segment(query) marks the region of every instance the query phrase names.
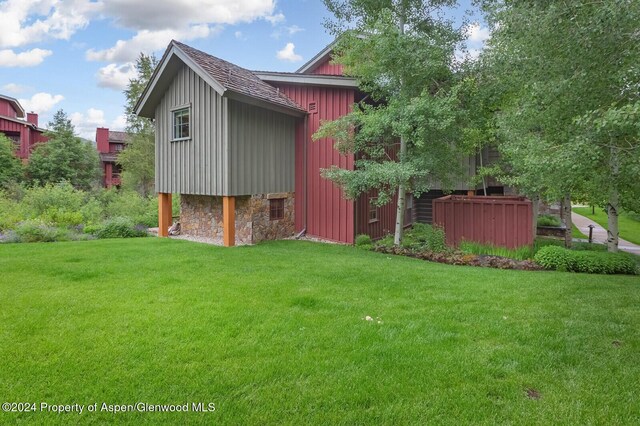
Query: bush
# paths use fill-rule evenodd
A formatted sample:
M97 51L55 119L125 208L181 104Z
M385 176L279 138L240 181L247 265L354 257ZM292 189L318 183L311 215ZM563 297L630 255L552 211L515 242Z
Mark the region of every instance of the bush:
M109 220L101 227L97 230L96 235L99 239L110 238L124 238L143 237L147 236L147 232L146 228L138 226L129 218L125 217L116 217Z
M370 236L365 234L361 234L356 236L355 241L355 246L361 249L367 250L371 250L373 248L373 244L372 240Z
M15 232L20 242L51 242L61 240L65 240L65 234L57 228L50 225L39 220L28 220L21 223L16 227Z
M140 196L137 192L123 190L119 191L113 190L108 190L103 193L102 197L105 207L104 206L105 213L107 218L120 217L128 217L136 224L141 224L148 227L157 226L158 222L158 216L157 197L151 197L148 198Z
M4 231L12 229L21 221L24 220L20 204L8 197L4 192L0 191L0 231Z
M562 271L591 273L600 274L638 274L638 264L636 259L631 255L624 253L617 253L601 252L582 250L575 251L555 246L547 246L540 249L535 256L535 261L546 269Z
M561 226L561 222L560 221L557 217L549 215L542 215L538 217L537 222L537 226L559 227Z
M426 224L415 223L410 230L405 233L405 238L403 244L404 247L421 250L426 250L434 252L443 252L447 251L447 247L446 243L444 230L439 227Z

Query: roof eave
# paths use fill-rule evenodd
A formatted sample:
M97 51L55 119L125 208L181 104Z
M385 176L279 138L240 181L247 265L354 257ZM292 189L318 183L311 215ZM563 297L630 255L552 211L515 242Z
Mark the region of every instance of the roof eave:
M137 115L148 118L154 118L155 114L155 104L152 109L148 102L156 87L163 77L166 67L174 56L179 59L190 68L219 94L222 96L225 94L225 88L218 82L214 79L184 52L172 41L164 55L159 65L154 72L149 83L146 87L134 108Z
M269 101L239 93L231 90L226 90L225 96L230 99L238 101L243 103L260 107L296 117L302 117L308 113L300 108L288 108L283 105L274 103Z
M320 63L330 56L334 46L338 40L335 40L327 46L321 51L318 53L306 63L299 68L295 73L301 73L303 74L311 71Z
M325 75L301 74L294 74L271 72L254 72L254 74L264 81L271 83L282 83L302 85L307 85L356 89L358 86L356 79L349 77Z

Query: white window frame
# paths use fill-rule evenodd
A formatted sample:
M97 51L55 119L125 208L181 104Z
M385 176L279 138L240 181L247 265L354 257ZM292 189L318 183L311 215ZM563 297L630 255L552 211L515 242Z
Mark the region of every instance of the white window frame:
M190 140L192 135L192 117L193 119L192 109L190 104L186 104L175 107L171 109L171 134L172 136L171 141L181 141ZM184 137L176 137L176 118L177 114L186 110L189 118L188 127L188 136Z

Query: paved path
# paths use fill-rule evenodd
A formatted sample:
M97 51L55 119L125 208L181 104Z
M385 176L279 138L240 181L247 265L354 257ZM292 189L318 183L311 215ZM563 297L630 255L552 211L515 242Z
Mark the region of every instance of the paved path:
M572 220L575 225L582 233L588 237L589 233L589 225L594 225L593 234L593 242L606 244L607 240L607 231L595 222L579 214L572 212ZM623 251L629 252L640 256L640 246L622 239L620 237L619 242L619 249Z

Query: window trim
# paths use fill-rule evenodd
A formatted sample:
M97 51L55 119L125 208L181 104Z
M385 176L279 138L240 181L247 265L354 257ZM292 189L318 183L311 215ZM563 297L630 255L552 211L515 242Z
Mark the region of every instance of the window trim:
M269 221L276 221L283 220L285 216L285 198L273 198L269 200ZM279 213L277 217L273 216L274 211ZM276 206L276 209L274 205L276 202L282 206Z
M379 207L376 205L378 197L368 197L368 224L370 224L375 223L379 221ZM375 218L371 218L371 213L375 211Z
M171 125L170 130L172 138L169 141L174 142L184 141L192 139L192 116L193 116L192 112L191 103L176 106L170 109L171 117ZM189 118L188 128L188 132L189 136L179 138L175 138L175 125L176 113L183 110L187 110Z

